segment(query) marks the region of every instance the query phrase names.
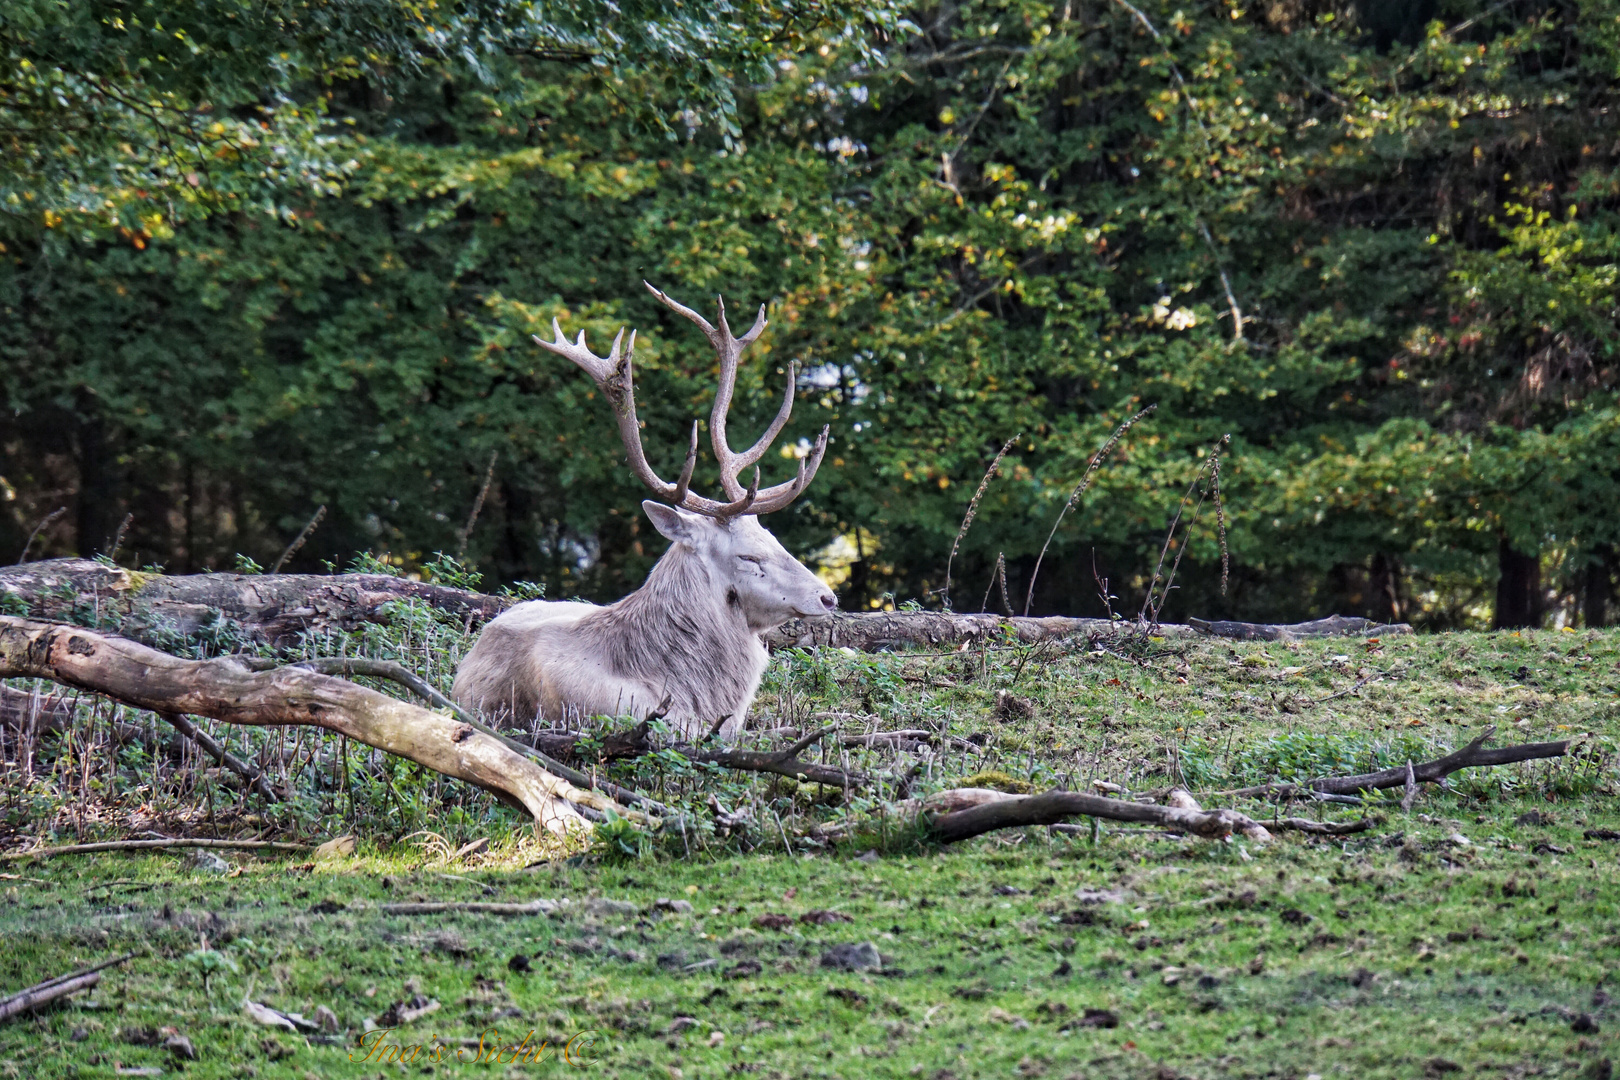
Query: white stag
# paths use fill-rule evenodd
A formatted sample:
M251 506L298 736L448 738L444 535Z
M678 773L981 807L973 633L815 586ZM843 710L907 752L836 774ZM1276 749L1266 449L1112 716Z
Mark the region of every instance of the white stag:
M719 356L719 381L710 418L710 436L727 502L706 499L688 490L698 451L698 424L694 421L689 451L677 483L662 481L645 459L636 412L631 364L635 333L622 351L623 328L604 359L586 349L584 331L570 344L554 319L552 342L535 335L535 343L572 361L589 374L613 406L631 468L662 502L644 501L643 510L671 545L640 589L611 605L537 601L518 604L489 623L458 670L452 694L461 705L521 720L539 717L555 722L596 715L645 717L657 710L689 739L704 735L718 723L722 739L739 732L769 659L760 635L796 617L826 614L837 607L834 594L760 525L757 516L787 507L811 482L826 449L828 429L823 430L795 478L760 491L758 463L791 417L796 373L790 364L784 402L763 436L743 453L728 446L726 426L741 354L767 326L763 305L751 330L734 338L719 301L718 327L648 284L655 298L701 327ZM753 480L745 490L738 476L752 465Z

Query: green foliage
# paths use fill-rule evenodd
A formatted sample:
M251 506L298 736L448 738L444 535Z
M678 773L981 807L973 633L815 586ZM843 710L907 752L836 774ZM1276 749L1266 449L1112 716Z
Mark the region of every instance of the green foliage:
M409 572L457 545L492 451L500 463L465 559L496 583L546 580L553 596L620 594L640 581L657 552L603 403L583 376L528 341L557 319L601 348L622 324L638 327L637 395L650 458L668 473L713 391L706 342L644 294L642 278L697 306L724 289L736 313L764 303L772 323L740 375L733 430L762 428L788 361L802 365L788 454L830 423L834 440L815 487L773 525L798 552L868 536L843 588L846 607L866 607L890 593L932 604L967 497L1002 440L1023 431L958 557L958 595L979 597L999 554L1020 597L1043 535L1098 446L1120 420L1156 402L1057 533L1034 599L1037 610L1102 614L1091 567L1135 611L1175 504L1222 434L1234 579L1219 596L1216 522L1200 519L1165 613L1273 618L1343 610L1450 625L1477 622L1506 545L1546 556L1548 580L1567 592L1620 541L1620 410L1616 400L1616 2L1529 9L1447 0L1431 23L1412 11L1017 1L959 5L907 23L892 5L464 5L444 11L342 0L264 7L219 0L155 18L139 3L78 9L31 0L0 17L0 107L19 124L0 184L13 225L0 273L0 435L18 502L15 547L52 504L64 460L85 508L53 550L96 550L128 506L172 510L138 513L125 549L191 569L275 557L321 503L332 512L297 558L307 567L386 550Z
M651 848L650 840L645 831L629 820L609 810L605 814L605 820L594 825L594 851L605 864L624 863L642 858Z
M422 570L427 580L439 585L471 591L477 591L483 582L483 575L458 559L441 552L435 552L434 558L422 564Z

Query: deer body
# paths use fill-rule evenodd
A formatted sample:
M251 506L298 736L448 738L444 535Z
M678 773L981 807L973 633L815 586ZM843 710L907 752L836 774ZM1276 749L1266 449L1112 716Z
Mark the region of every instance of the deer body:
M786 401L764 436L745 453L733 453L726 442L725 425L740 353L765 327L763 307L753 329L740 340L732 337L721 308L718 328L655 290L658 299L703 327L721 358L721 380L709 426L728 502L709 501L688 491L697 451L697 424L679 482L661 481L644 459L635 412L630 349L621 354L622 330L607 358L594 357L580 342L569 344L554 323L555 341L536 340L589 372L614 406L631 465L653 491L676 506L647 501L642 508L671 546L641 589L611 605L534 601L517 605L490 623L458 670L452 694L461 705L526 723L536 718L566 724L598 715L646 717L658 711L687 738L699 738L715 727L728 740L740 730L769 659L759 635L795 617L826 614L837 606L833 593L759 524L757 514L787 506L803 489L820 463L828 435L825 428L796 479L760 492L758 471L745 491L736 474L757 462L789 418L795 375L790 366Z

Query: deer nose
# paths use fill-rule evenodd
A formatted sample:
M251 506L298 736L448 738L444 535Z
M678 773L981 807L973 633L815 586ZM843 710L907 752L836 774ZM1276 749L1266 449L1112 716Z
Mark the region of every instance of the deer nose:
M829 612L836 610L837 606L837 602L835 597L831 592L825 593L821 596L821 602L824 608Z

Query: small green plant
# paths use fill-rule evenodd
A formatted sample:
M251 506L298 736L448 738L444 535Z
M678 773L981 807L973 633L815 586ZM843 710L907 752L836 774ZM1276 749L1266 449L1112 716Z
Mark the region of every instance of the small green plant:
M201 938L198 949L184 955L183 961L202 977L205 994L211 991L211 978L222 971L236 974L240 974L240 967L230 956L210 947L206 938Z
M470 591L477 591L482 584L483 575L475 569L456 558L443 552L435 552L435 558L421 565L426 579L435 584Z
M401 565L397 565L387 553L380 555L367 551L355 555L346 569L346 573L375 574L399 577L403 576Z
M605 863L621 863L639 860L648 851L649 843L646 834L633 822L608 809L605 821L596 824L594 831L594 850Z
M255 575L264 573L264 568L250 556L239 553L235 555L234 568L237 573Z
M503 586L498 595L509 596L521 601L544 599L546 594L546 587L544 583L529 581L517 581L507 586Z

